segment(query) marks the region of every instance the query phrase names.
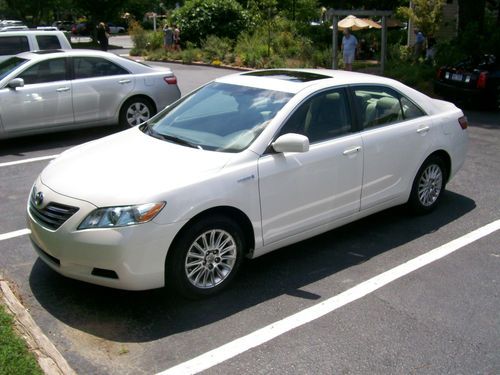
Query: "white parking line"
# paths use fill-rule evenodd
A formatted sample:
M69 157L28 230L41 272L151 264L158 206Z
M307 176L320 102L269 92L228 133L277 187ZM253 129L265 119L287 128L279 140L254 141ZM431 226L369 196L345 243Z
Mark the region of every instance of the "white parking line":
M46 156L33 158L20 160L16 161L7 162L3 163L0 163L0 167L4 167L21 164L34 162L46 160L54 159L58 157L60 155L49 155L51 156Z
M1 241L17 237L29 234L32 232L30 230L25 228L26 229L23 229L7 233L4 234L0 234L0 241Z
M439 247L374 277L344 292L299 312L235 340L183 363L177 365L158 374L158 375L189 374L195 374L212 367L251 349L267 342L287 332L321 317L371 293L384 286L404 276L452 253L475 241L500 229L500 219Z

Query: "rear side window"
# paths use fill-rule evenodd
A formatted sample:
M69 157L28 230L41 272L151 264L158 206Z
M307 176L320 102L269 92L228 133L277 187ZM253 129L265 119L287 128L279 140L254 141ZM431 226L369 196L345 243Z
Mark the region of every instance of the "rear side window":
M26 36L0 36L0 55L13 55L30 50L28 40Z
M39 49L44 50L57 49L61 49L61 45L57 36L53 35L38 35L36 37L39 48Z
M97 57L76 57L72 60L74 61L74 71L75 79L89 78L110 76L117 75L129 74L129 72L117 65L105 59Z
M394 90L387 87L379 86L358 86L354 88L355 97L357 104L359 116L362 122L363 128L368 128L383 125L393 124L394 123L425 116L425 113L411 101L407 98Z

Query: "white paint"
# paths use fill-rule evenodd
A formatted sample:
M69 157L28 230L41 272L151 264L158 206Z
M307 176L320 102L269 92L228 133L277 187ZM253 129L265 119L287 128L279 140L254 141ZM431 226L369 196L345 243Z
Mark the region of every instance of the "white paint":
M26 229L23 229L7 233L4 234L0 234L0 241L1 241L17 237L29 234L32 232L30 230L25 228Z
M27 159L20 160L2 163L0 163L0 167L4 167L22 164L28 163L41 161L53 159L57 158L60 155L52 155L48 156L45 156Z
M293 329L308 323L369 294L386 285L410 273L444 257L500 229L500 219L489 224L400 265L372 278L344 292L315 305L235 340L190 360L159 373L159 375L190 374L195 374L212 367L251 349L267 342Z

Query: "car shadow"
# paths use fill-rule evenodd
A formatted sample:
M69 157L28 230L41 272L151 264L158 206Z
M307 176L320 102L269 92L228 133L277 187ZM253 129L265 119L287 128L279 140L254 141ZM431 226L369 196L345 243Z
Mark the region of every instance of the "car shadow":
M5 156L9 155L18 156L25 156L28 152L41 151L64 147L70 147L107 136L122 130L124 130L114 124L110 126L105 126L50 133L0 140L0 156Z
M368 217L313 238L279 250L251 261L244 263L239 275L228 290L220 294L204 300L186 300L164 289L140 292L121 291L93 285L65 278L54 272L38 258L31 271L29 281L33 295L48 313L66 325L104 339L120 342L148 342L205 326L282 295L289 295L311 300L330 298L301 290L305 286L328 277L433 232L465 215L476 207L475 202L467 197L448 191L443 195L441 204L436 211L429 215L421 216L410 216L403 207L396 207Z

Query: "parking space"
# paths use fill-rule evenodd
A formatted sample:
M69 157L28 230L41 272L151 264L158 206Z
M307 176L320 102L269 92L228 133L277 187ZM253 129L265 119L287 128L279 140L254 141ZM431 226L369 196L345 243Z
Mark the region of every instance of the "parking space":
M18 231L24 229L26 200L33 181L51 159L35 160L56 155L74 145L113 133L117 129L110 127L0 141L0 272L8 279L37 323L78 373L109 374L149 374L164 371L328 300L406 262L500 219L500 112L469 112L470 147L466 164L450 184L440 207L431 215L416 217L397 207L246 263L236 281L226 292L203 301L185 301L162 289L144 292L126 292L99 287L67 279L53 272L37 258L26 235ZM500 301L498 297L498 276L500 268L500 230L483 237L360 298L268 341L255 341L256 346L224 361L207 366L207 373L247 374L288 373L300 374L325 373L500 373L500 356L497 348L500 341ZM183 95L210 79L229 71L172 64ZM11 239L1 236L13 232Z

